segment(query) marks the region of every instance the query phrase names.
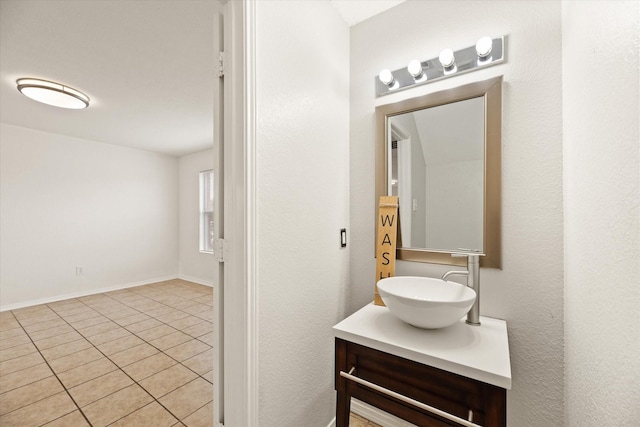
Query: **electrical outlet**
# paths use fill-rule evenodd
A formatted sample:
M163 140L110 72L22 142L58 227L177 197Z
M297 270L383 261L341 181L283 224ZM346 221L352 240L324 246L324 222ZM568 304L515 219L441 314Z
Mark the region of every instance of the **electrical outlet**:
M82 267L76 267L76 275L84 275L84 268Z

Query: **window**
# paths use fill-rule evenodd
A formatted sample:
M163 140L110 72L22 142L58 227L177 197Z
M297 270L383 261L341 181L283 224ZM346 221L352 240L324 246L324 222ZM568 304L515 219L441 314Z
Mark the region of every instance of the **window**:
M200 252L213 253L214 225L213 211L214 203L214 181L213 170L209 170L200 172L199 176L200 213Z

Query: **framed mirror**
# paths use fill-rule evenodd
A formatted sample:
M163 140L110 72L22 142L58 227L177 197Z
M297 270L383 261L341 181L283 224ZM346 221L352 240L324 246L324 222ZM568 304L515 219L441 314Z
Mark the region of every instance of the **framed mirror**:
M396 258L402 260L457 265L465 265L465 258L452 257L451 253L471 251L481 253L481 267L501 268L501 176L502 76L491 79L376 107L376 201L382 195L397 195L399 199L399 240Z

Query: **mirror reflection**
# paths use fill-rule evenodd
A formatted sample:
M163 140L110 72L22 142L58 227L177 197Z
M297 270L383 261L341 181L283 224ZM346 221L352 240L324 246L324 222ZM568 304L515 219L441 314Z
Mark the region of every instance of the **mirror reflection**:
M390 171L388 185L388 194L399 196L402 246L446 250L464 249L483 252L483 193L484 171L484 97L470 99L392 116L388 119L389 141L387 145Z
M473 251L485 254L479 259L482 267L501 268L501 178L502 76L376 107L376 198L386 195L397 195L400 203L400 237L396 257L400 260L459 265L463 265L463 258L452 258L452 252Z

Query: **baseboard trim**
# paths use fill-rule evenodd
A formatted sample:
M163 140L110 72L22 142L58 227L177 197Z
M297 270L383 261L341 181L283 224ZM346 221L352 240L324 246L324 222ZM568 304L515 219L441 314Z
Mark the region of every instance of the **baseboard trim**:
M327 426L328 427L335 427L336 425L336 419L335 416Z
M146 280L117 285L68 294L59 295L52 297L43 298L19 303L4 305L0 306L0 312L19 309L36 305L45 304L68 299L81 297L129 288L170 280L179 278L173 275Z
M363 402L362 402L352 397L351 404L351 411L356 414L383 427L416 427L415 425Z
M180 279L192 282L206 286L210 287L214 287L214 285L213 281L198 278L191 276L180 274L178 276L179 280Z

